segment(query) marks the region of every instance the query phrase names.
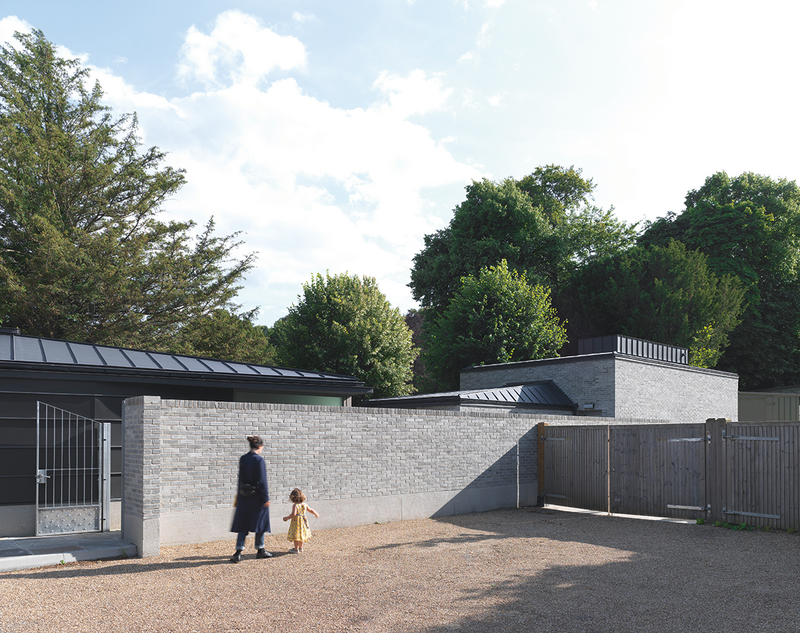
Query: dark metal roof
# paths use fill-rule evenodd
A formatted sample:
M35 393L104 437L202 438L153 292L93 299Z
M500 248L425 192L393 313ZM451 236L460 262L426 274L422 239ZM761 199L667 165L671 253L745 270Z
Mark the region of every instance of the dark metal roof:
M433 406L452 405L516 406L522 408L553 408L574 409L575 405L561 389L551 380L488 389L446 392L416 395L393 398L372 399L362 403L366 406L392 408L424 408Z
M367 393L371 390L353 376L218 360L208 358L130 349L20 335L6 329L0 331L0 366L15 367L22 365L52 369L94 371L117 371L155 376L169 374L196 378L204 377L210 380L239 379L257 383L277 381L304 382L312 384L338 384L346 389L356 387L359 393Z

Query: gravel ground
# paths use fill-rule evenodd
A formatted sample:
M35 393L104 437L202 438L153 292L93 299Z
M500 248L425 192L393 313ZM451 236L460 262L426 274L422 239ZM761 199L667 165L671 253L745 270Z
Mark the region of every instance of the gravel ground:
M450 632L515 631L603 633L695 631L800 632L799 535L781 532L735 531L716 527L569 512L548 508L526 508L315 532L304 553L290 556L284 530L267 538L267 547L276 553L271 560L255 560L252 549L238 566L229 562L233 541L162 548L160 557L80 563L0 574L0 632L212 632L293 630L315 632L366 631Z

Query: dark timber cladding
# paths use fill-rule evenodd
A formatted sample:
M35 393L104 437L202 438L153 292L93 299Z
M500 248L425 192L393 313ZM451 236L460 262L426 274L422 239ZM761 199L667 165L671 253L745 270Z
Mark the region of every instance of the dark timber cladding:
M205 358L64 341L20 335L15 328L0 328L0 506L33 504L35 498L36 428L36 402L40 401L90 419L111 423L111 476L112 500L121 497L122 445L121 419L123 399L135 396L152 395L168 399L232 402L257 402L340 406L348 404L353 396L370 393L371 389L352 376L216 360Z
M578 340L578 354L582 355L600 353L615 352L645 358L688 365L688 350L685 348L668 345L621 335L612 335Z
M789 530L800 530L800 422L733 422L723 419L709 419L703 424L609 425L560 426L543 423L538 424L539 454L539 495L544 503L615 513L697 519Z

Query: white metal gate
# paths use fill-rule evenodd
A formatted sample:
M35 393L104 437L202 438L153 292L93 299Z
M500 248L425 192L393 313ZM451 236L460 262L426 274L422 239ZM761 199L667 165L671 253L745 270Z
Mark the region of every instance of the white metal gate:
M37 402L36 513L36 535L61 534L109 530L110 488L110 424L98 422L42 402Z

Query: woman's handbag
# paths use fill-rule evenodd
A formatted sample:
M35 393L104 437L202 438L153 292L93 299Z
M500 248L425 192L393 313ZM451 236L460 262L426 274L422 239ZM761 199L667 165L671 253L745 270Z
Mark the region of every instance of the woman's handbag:
M246 483L242 483L239 488L239 493L244 497L251 497L256 494L258 490L258 486Z

